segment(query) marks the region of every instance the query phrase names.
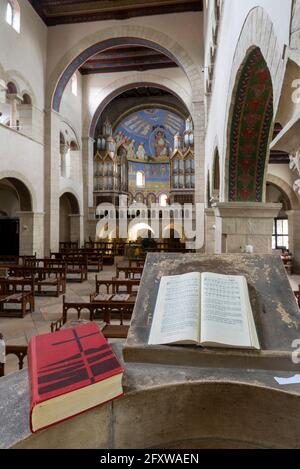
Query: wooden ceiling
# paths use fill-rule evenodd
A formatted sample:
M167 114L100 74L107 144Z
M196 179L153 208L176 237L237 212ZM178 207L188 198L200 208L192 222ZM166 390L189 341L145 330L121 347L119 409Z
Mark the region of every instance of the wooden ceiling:
M99 73L125 72L128 71L142 71L154 69L177 67L177 64L171 59L162 53L144 46L117 46L95 55L87 61L84 64L79 70L84 75Z
M203 11L203 0L106 0L28 0L33 7L48 26L53 26L62 24L108 20L114 19L117 20L127 19L133 17L155 15L192 11Z

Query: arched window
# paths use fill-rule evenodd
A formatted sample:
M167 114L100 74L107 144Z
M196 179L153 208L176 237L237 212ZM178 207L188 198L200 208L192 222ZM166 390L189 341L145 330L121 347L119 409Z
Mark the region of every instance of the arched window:
M6 22L11 26L19 33L20 31L20 8L18 3L17 0L10 0L7 2L6 13Z
M23 96L23 104L27 105L31 105L32 103L31 97L27 94L25 93Z
M77 96L78 92L78 81L76 73L72 76L71 81L71 87L73 95Z
M10 2L7 3L6 16L6 22L10 25L12 26L13 24L13 10L12 6Z
M169 204L167 204L168 200L168 198L167 194L161 194L159 198L159 203L161 207L165 207Z
M137 171L136 176L136 187L142 188L145 187L145 176L143 171Z

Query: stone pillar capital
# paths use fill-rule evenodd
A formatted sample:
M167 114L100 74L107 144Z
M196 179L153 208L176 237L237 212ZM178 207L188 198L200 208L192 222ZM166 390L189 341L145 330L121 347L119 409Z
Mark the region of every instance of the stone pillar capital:
M230 202L224 203L220 202L218 203L214 203L212 207L217 217L226 218L276 218L278 215L282 207L282 204L274 203L263 203L241 202Z

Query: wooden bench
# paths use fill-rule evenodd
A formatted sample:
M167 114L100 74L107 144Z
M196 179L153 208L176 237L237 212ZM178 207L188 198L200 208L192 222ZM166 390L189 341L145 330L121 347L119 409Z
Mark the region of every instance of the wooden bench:
M73 242L67 241L69 242L59 242L59 249L78 249L79 247L79 242L77 241Z
M54 296L58 297L66 292L66 275L67 273L65 264L61 267L41 267L19 266L11 266L9 269L9 273L10 277L17 278L23 277L24 278L31 278L34 280L35 288L35 294L39 296Z
M64 259L70 257L77 258L86 257L87 261L88 271L99 272L103 270L103 257L102 250L96 249L80 248L82 249L65 249L67 250L62 249L59 253L50 253L54 257Z
M27 312L33 312L35 307L34 290L34 279L0 279L0 317L24 317ZM20 309L12 309L10 308L6 309L4 305L20 305ZM29 309L26 308L29 304Z
M36 253L35 255L27 256L17 256L13 255L13 256L8 255L4 256L0 256L0 266L1 268L3 264L8 265L25 265L26 260L29 259L35 259L36 257Z
M112 319L119 320L122 326L124 319L131 319L132 314L134 307L135 301L129 301L113 302L109 301L99 302L66 302L64 294L63 301L63 315L62 315L64 323L66 323L68 319L68 314L70 310L76 311L77 315L77 319L81 319L81 315L84 310L88 311L89 315L89 320L100 319L110 325Z
M126 279L132 279L141 278L143 271L143 266L135 267L127 265L123 263L117 263L116 268L116 277L118 278L120 277L120 273L124 273Z
M67 281L73 281L77 280L81 283L86 280L88 279L88 270L87 259L84 255L84 257L80 257L78 256L74 257L64 256L63 260L66 262L67 274ZM73 278L75 277L68 277L68 274L74 276L72 275L76 275L80 277L76 279Z
M25 345L26 346L18 345L6 345L6 349L5 350L6 356L10 355L11 354L17 356L18 360L19 360L18 364L19 370L22 370L24 366L24 361L27 354L28 347ZM4 363L0 363L0 377L3 377L5 374L5 365Z
M113 265L114 263L114 258L116 254L115 242L86 242L84 247L90 249L94 249L101 250L104 264L109 265Z
M95 293L90 295L90 301L93 302L96 296L100 294L101 287L104 287L107 294L112 294L125 293L131 295L137 295L138 288L140 284L140 279L123 279L113 278L110 280L102 279L98 279L98 277L96 274L95 281L96 285L96 289Z
M103 335L107 339L126 339L128 334L129 328L129 326L125 325L115 325L107 324L102 330ZM60 330L65 324L63 318L61 318L56 321L51 323L51 332L56 332Z

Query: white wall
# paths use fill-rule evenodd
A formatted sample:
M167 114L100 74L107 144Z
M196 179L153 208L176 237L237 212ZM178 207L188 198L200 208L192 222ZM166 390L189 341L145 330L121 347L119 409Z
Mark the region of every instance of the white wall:
M231 100L229 93L232 66L238 40L247 17L250 11L257 6L263 7L267 12L273 24L275 33L277 37L280 49L283 51L284 45L289 43L289 33L291 13L291 0L224 0L222 3L222 10L221 27L219 33L218 47L214 73L213 92L211 98L206 137L206 155L207 167L212 164L214 148L218 143L220 158L224 161L226 149L226 134L227 130L226 123L226 118L227 100ZM210 4L214 3L210 0Z
M30 191L33 199L33 211L39 212L43 212L44 206L44 150L43 146L28 138L4 126L0 125L0 142L6 142L5 145L1 143L0 152L0 179L7 177L14 177L20 179L27 187Z
M8 186L0 185L0 212L2 211L3 212L7 214L7 216L12 218L17 216L17 212L20 211L20 203L16 193L10 188ZM1 214L0 213L0 218L1 218Z
M47 28L31 6L27 0L19 0L21 11L21 18L20 33L16 32L11 26L6 23L6 10L7 2L3 0L0 3L0 77L1 79L1 68L6 72L8 76L16 82L19 92L28 91L33 97L34 103L41 111L44 107L45 78L46 68L47 34Z
M293 185L296 180L300 178L299 177L298 173L290 170L288 165L274 164L270 164L268 167L268 174L278 177L283 180L293 188Z
M42 144L45 95L46 56L47 48L47 28L32 8L27 0L19 0L21 12L20 34L6 23L6 12L7 2L3 0L0 3L0 78L6 83L11 80L16 84L19 93L28 93L31 97L35 107L34 114L36 122L37 132L31 133L36 136L36 141L0 124L0 178L7 176L15 177L23 181L30 191L33 199L33 211L43 212L44 208L44 148Z
M74 130L79 142L81 140L82 126L82 75L78 72L76 73L78 86L77 89L77 97L72 93L71 84L71 80L65 89L62 100L61 104L60 113L61 117L67 121Z
M164 33L169 36L181 45L188 53L196 64L201 65L203 61L203 43L202 12L186 12L188 13L158 15L143 17L131 18L127 20L115 20L54 26L49 29L48 40L48 69L47 73L48 77L67 51L71 49L78 42L82 39L96 32L107 29L112 29L112 31L118 26L133 25L133 38L134 36L134 26L140 26L150 28Z
M151 70L144 72L124 72L105 74L87 75L83 77L84 88L83 111L84 133L87 133L90 124L95 112L102 101L114 91L127 84L139 82L148 82L160 84L166 86L172 91L180 96L190 109L192 101L192 95L190 83L185 74L180 68L172 68L170 69Z

